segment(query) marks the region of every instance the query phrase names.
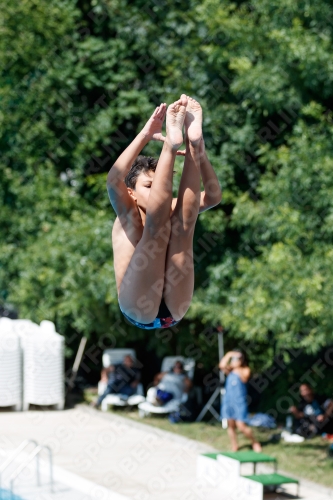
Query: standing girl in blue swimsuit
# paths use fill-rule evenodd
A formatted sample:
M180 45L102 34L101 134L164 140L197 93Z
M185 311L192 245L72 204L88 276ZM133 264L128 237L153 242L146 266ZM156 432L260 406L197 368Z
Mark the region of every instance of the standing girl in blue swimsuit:
M219 363L219 367L227 376L225 388L226 390L222 405L222 418L228 420L228 433L231 441L232 451L237 451L238 447L236 430L238 430L251 440L253 450L257 452L261 452L261 444L255 439L251 429L246 424L248 415L247 400L247 390L246 385L250 377L251 372L244 355L241 350L236 349L226 354Z

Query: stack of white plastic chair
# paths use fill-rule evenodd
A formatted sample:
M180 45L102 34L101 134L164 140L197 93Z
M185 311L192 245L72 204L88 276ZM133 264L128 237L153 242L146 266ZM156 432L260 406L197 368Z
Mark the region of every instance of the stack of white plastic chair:
M42 321L39 326L27 320L17 320L15 323L15 329L21 339L21 343L23 352L23 409L27 410L30 404L41 405L56 405L57 409L63 409L64 405L64 338L55 331L54 324L48 321Z
M22 366L20 340L13 330L13 321L8 318L0 318L0 407L14 406L16 410L20 410L22 401Z

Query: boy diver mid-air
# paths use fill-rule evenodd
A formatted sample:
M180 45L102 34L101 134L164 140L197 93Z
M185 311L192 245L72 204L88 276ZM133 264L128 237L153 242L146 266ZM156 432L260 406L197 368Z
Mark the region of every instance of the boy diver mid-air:
M147 329L171 327L178 323L184 316L191 302L194 286L193 235L198 214L218 204L221 199L221 189L215 173L206 155L202 132L202 109L199 103L190 97L183 94L180 99L168 106L164 103L158 106L142 130L116 161L108 174L107 187L111 203L117 215L113 227L112 236L115 272L120 309L129 322L140 328ZM177 198L172 198L173 172L175 159L179 148L183 142L183 126L185 127L186 141L185 160ZM150 140L159 140L164 142L161 154L158 160L151 157L137 156ZM162 126L166 116L166 138L162 134ZM204 192L200 191L200 181L202 177Z

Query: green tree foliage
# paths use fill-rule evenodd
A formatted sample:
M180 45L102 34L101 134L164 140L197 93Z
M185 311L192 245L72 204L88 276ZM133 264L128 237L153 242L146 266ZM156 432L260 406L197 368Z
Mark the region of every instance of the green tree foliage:
M274 2L258 1L251 4L231 5L228 10L223 3L207 2L201 9L207 25L223 31L227 39L225 48L208 43L205 49L214 62L228 67L229 90L238 98L237 109L244 110L243 127L231 128L232 134L224 144L227 162L232 165L233 176L232 189L238 188L237 197L233 205L229 228L236 231L237 246L226 244L220 264L210 266L210 283L208 290L202 291L195 310L211 321L217 314L217 310L210 307L215 300L226 307L220 309L220 320L229 325L236 336L264 342L271 336L275 348L282 349L298 345L314 351L332 340L331 292L333 283L330 271L332 236L330 229L332 206L332 128L330 107L332 100L332 27L329 20L332 16L332 8L328 2L320 2L320 8L305 3L298 6L289 2ZM235 146L238 137L241 141L240 153L248 161L240 162L234 147L229 148L230 142ZM221 115L225 105L221 99Z
M55 320L60 330L69 336L73 329L96 340L109 332L121 343L142 339L161 352L174 349L211 361L216 349L205 328L221 323L230 329L226 346L240 339L257 343L253 353L263 365L278 351L295 346L315 351L332 340L332 203L332 124L330 108L333 102L332 7L329 1L303 2L256 0L245 2L180 0L176 2L111 0L100 1L40 0L21 2L1 2L0 35L0 144L1 148L0 181L0 298L17 306L21 316ZM199 217L195 241L196 284L193 304L176 332L148 333L126 326L119 312L112 265L111 231L114 214L108 202L105 187L105 175L116 157L135 135L157 103L175 99L182 91L198 98L204 107L204 132L207 148L224 190L222 205ZM150 143L145 152L158 155L161 146ZM178 158L176 180L182 169Z

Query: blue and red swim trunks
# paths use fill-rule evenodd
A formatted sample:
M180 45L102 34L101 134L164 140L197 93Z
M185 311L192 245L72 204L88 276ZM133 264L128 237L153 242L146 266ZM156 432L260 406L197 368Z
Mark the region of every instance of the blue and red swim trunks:
M124 316L130 323L139 328L146 329L150 329L169 328L179 323L179 321L177 321L172 317L171 313L165 303L164 299L162 298L161 302L157 316L153 322L146 324L141 323L134 320L127 315L122 311Z

